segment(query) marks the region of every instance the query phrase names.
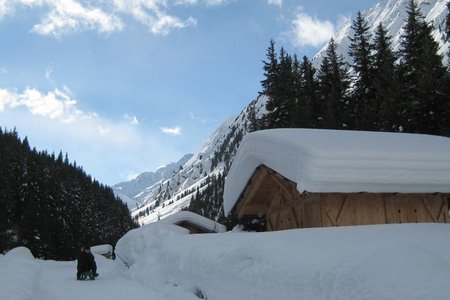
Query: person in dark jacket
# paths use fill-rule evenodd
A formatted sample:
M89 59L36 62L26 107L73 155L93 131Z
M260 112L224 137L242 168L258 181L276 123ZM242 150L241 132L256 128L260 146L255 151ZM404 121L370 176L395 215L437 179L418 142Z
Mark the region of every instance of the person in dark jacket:
M86 277L90 277L90 279L93 279L98 276L96 263L94 257L90 251L90 247L89 246L85 246L81 248L81 252L78 258L77 267L77 278L78 280L82 279L86 279Z

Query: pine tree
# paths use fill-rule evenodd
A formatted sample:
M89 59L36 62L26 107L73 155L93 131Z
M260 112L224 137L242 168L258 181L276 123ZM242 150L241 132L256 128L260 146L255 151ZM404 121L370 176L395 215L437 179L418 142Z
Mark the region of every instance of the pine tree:
M446 40L447 42L450 41L450 1L448 2L447 3L447 10L446 27ZM449 47L448 54L448 66L450 69L450 49Z
M445 78L446 72L442 62L442 58L438 53L439 46L437 42L433 39L431 26L425 22L415 1L411 0L408 9L408 17L407 22L404 28L405 33L402 42L400 73L402 81L402 92L406 101L404 105L407 118L404 121L404 129L409 132L416 132L434 134L442 134L448 127L448 117L446 111L446 107L448 104L448 97L444 89L446 82Z
M295 89L295 74L293 71L293 61L291 56L281 47L280 54L277 80L275 85L276 89L273 96L276 100L275 103L277 105L271 114L270 120L272 120L271 125L272 128L290 128L295 119L296 96Z
M266 104L266 109L271 113L277 106L276 100L274 96L276 87L278 72L278 63L277 54L275 50L275 42L271 39L266 55L267 61L263 61L264 67L263 65L264 75L265 79L261 81L262 89L262 94L267 95L269 99ZM270 115L265 115L263 122L263 128L267 128L273 125L273 120L270 119Z
M372 52L373 46L370 42L371 38L368 23L359 11L356 18L353 22L351 28L354 32L349 49L349 55L353 58L354 64L352 65L354 73L353 79L354 87L352 92L350 106L352 122L350 126L356 129L373 130L377 128L376 120L377 106L374 102L373 69L373 59Z
M262 93L270 96L273 91L273 87L276 80L277 74L278 62L277 58L277 54L275 50L275 44L274 40L270 40L270 43L266 55L267 61L263 61L263 65L264 75L265 79L261 81L262 89Z
M343 57L336 52L336 45L334 39L331 39L324 58L323 58L318 75L319 85L319 98L322 103L322 110L321 114L323 119L321 126L322 128L337 129L346 128L349 120L346 103L347 99L347 92L349 85L348 71L345 63Z
M399 127L400 110L398 90L398 82L396 74L396 68L395 63L397 58L392 49L392 45L391 40L382 24L380 23L377 28L374 39L374 83L374 102L376 106L375 110L377 111L377 129L384 131L398 131Z
M311 62L305 55L301 63L294 63L294 71L296 75L296 97L297 101L296 114L296 122L293 123L293 127L308 128L313 128L318 127L320 114L320 103L318 100L318 86L315 76L316 71Z

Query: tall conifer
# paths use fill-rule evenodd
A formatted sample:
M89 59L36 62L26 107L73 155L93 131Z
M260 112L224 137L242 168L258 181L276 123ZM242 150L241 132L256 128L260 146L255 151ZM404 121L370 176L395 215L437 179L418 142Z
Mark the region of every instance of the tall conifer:
M411 0L408 9L408 18L404 30L404 34L402 42L400 73L402 81L405 112L406 117L403 121L405 130L409 132L415 132L435 134L441 134L448 125L446 123L445 108L448 101L444 88L446 83L445 78L446 73L442 62L442 58L438 53L439 46L432 36L432 27L426 23L415 1Z
M349 120L347 104L347 95L349 84L348 71L347 66L342 56L336 52L337 47L333 38L331 39L322 62L318 73L319 87L319 96L322 103L322 122L321 127L325 128L334 129L346 128Z
M349 54L353 59L354 62L352 66L354 73L353 80L354 84L354 88L352 92L350 105L351 115L353 121L351 125L358 129L371 130L375 130L377 126L376 123L376 105L374 102L373 69L373 61L372 50L373 46L370 42L371 38L368 23L359 11L356 18L351 25L354 32L354 36L350 38L351 42L349 49Z
M374 39L374 95L374 102L377 107L377 129L384 131L398 131L400 126L399 121L400 107L399 103L398 82L396 74L396 68L395 63L397 58L392 49L392 45L391 40L382 24L380 23L377 28Z

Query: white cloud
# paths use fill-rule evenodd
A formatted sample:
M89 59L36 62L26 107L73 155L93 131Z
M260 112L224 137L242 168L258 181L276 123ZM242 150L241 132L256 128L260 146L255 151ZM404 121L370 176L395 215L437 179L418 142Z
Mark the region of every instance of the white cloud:
M191 26L196 26L197 22L194 18L190 17L185 21L182 21L176 17L171 16L167 15L162 15L155 21L150 24L150 29L152 33L159 35L165 35L169 34L172 29L180 29Z
M172 128L164 127L160 128L163 133L174 136L177 136L182 134L181 131L181 127L179 126L177 126Z
M205 3L210 6L213 6L225 4L229 2L229 0L204 0Z
M4 111L8 108L12 109L22 107L26 108L32 115L37 115L66 123L71 123L75 121L95 117L95 114L88 114L76 108L77 101L71 98L67 91L63 91L56 89L45 94L42 93L36 89L30 88L26 88L23 92L19 93L15 91L9 91L5 89L0 89L0 112Z
M283 1L284 0L268 0L268 4L280 6L281 8Z
M292 29L290 33L292 39L295 46L311 46L318 47L322 45L330 40L334 33L334 26L331 22L327 21L322 21L316 18L314 18L304 13L299 13L296 17L292 22Z
M109 143L123 144L135 143L139 140L133 126L128 122L124 123L112 121L102 118L96 113L83 111L77 107L78 101L72 98L67 87L62 90L57 89L45 93L33 88L27 88L21 92L13 91L0 88L0 113L4 119L12 118L15 123L24 123L35 122L39 124L36 127L40 128L46 126L55 130L63 132L68 131L72 137L76 136L80 140L89 140L93 141L103 136L108 138Z
M108 14L99 7L87 6L83 6L80 2L73 0L26 0L28 1L21 0L22 4L30 6L47 6L51 9L44 18L41 23L34 26L33 30L42 35L49 35L60 36L68 33L86 30L90 30L94 29L101 33L109 33L122 30L123 26L124 26L120 18L112 14Z
M140 124L136 116L135 115L132 119L131 124L134 125L139 125Z
M147 26L151 32L157 35L166 35L170 33L172 29L180 29L191 26L195 26L197 22L194 18L190 17L185 21L183 21L177 17L167 14L165 11L167 4L165 0L114 0L114 10L123 14L130 14L137 20Z
M197 0L176 0L175 3L175 5L197 5L199 1Z
M107 34L123 30L125 25L123 19L124 16L132 16L134 19L143 24L155 35L168 35L172 30L181 29L198 25L197 21L194 17L189 17L183 20L177 16L170 13L171 7L179 5L196 5L215 6L225 4L232 0L176 0L172 1L164 0L112 0L108 1L100 0L0 0L0 18L5 15L13 13L16 7L39 8L44 14L41 20L38 24L34 25L32 31L42 35L52 35L59 38L65 35L82 31L94 30L100 33L105 33Z
M135 125L139 125L140 123L136 116L130 116L130 115L126 113L125 115L124 113L124 119L128 121L130 124Z
M5 109L11 107L15 106L16 100L16 96L11 92L5 89L0 89L0 113L5 111Z
M177 5L195 5L204 4L208 6L214 6L223 5L228 3L231 1L235 1L233 0L176 0L175 3Z

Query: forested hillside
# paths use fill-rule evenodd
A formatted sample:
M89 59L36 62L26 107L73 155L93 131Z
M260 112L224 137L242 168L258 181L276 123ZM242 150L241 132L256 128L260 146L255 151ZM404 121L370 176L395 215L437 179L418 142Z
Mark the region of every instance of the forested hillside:
M79 252L80 244L96 244L109 243L114 244L125 233L136 226L131 219L127 206L114 196L112 190L93 179L74 163L70 163L66 153L65 158L61 152L58 156L30 148L27 138L21 140L15 130L0 129L0 252L22 245L30 249L35 257L50 259L73 259Z

